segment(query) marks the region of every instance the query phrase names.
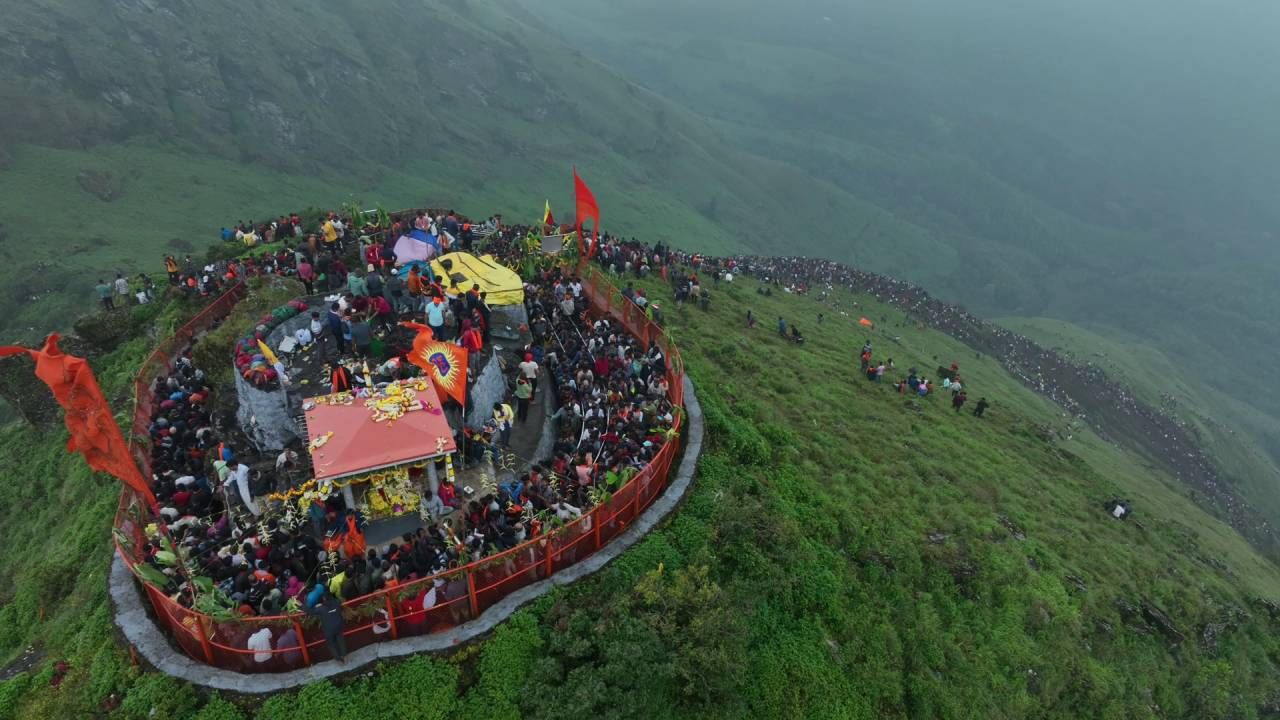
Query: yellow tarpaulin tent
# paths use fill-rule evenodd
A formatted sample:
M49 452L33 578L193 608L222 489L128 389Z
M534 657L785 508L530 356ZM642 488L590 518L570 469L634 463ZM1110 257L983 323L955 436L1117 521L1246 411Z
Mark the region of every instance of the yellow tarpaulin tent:
M479 285L480 290L487 293L486 300L489 305L517 305L523 303L523 282L515 272L500 264L490 255L477 257L468 253L456 252L443 255L432 261L432 268L437 277L441 278L443 284L447 290L455 282L462 291L470 290L473 284ZM450 265L447 271L444 266L446 262Z

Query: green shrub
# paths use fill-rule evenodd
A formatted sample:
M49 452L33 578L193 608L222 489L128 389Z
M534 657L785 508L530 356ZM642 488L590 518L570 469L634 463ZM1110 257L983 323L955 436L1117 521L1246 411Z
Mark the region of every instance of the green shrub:
M275 695L265 702L256 715L256 720L354 720L365 717L358 702L355 702L352 695L336 687L328 679L306 686L298 692Z
M423 720L443 720L452 716L455 712L458 674L457 668L428 656L417 656L390 666L381 666L373 678L348 691L358 695L361 717L378 718L419 718Z
M484 646L479 663L479 681L467 695L463 716L476 719L521 718L519 701L523 687L535 662L541 655L543 641L535 619L529 611L522 609L496 630L493 636Z
M89 668L88 690L90 701L96 704L121 688L124 683L127 668L121 661L121 651L112 642L101 646L95 655Z
M244 720L244 715L237 706L217 695L213 695L203 707L193 716L191 720Z
M184 720L192 715L198 706L199 701L192 687L169 676L158 673L147 673L138 679L128 690L123 701L113 717L123 720Z
M31 677L29 673L23 672L8 680L0 683L0 720L10 720L16 717L17 709L31 682Z
M205 335L193 350L193 358L196 365L206 371L217 385L230 383L233 364L232 354L237 340L247 335L251 335L263 316L298 296L301 290L300 284L292 280L272 277L249 280L249 294L238 303L222 324Z

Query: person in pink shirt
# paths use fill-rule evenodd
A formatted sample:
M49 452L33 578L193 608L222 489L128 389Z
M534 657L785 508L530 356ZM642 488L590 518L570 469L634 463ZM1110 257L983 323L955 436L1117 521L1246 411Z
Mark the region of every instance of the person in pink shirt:
M308 295L313 294L313 285L316 277L314 268L310 261L304 259L297 263L297 272L299 280L303 283Z
M389 301L383 295L375 295L370 298L370 306L379 325L389 331L393 324L393 310Z

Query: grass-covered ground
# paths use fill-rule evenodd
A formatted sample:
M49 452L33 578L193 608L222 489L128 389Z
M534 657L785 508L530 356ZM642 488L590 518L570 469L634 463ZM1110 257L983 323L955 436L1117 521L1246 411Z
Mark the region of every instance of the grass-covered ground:
M804 297L756 295L754 282L714 288L710 312L663 303L706 412L708 442L689 496L671 520L596 576L536 601L486 639L447 658L421 657L267 699L211 696L135 666L113 637L105 581L115 485L92 477L62 452L62 439L13 425L0 429L0 463L17 470L0 490L1 574L13 582L0 615L0 650L10 657L33 641L43 654L37 666L0 686L0 717L228 718L331 718L444 717L1207 718L1265 717L1264 706L1280 694L1278 624L1257 600L1280 600L1280 573L1225 526L1205 515L1140 460L1067 423L1057 409L949 338L907 325L895 310L843 295L849 318ZM893 357L900 369L960 362L973 401L984 395L995 402L983 420L952 412L947 398L908 399L858 376L855 354L868 334L853 329L858 313L876 319L875 354ZM122 409L127 378L150 342L140 337L95 364L103 382ZM1143 607L1159 608L1186 638L1178 645L1143 618ZM1115 495L1131 499L1137 515L1129 523L1110 520L1101 504ZM803 347L783 342L772 329L778 315L800 325L809 340ZM748 306L761 318L760 328L747 331L743 319ZM59 660L69 667L56 689L51 683ZM164 310L156 326L172 325L175 310Z
M164 255L201 257L221 226L241 220L261 221L284 208L302 210L318 202L335 209L355 196L385 202L394 209L420 202L431 193L428 184L392 178L399 187L419 190L390 192L354 181L346 185L299 175L290 175L146 143L131 143L84 150L63 150L34 146L20 146L0 176L0 222L4 226L0 283L11 311L0 323L6 337L37 338L52 328L69 325L73 318L94 308L93 287L98 278L113 279L118 271L135 278L138 272L162 273ZM108 173L119 182L119 196L107 202L81 188L76 178L83 172ZM201 228L204 234L193 236L191 228Z
M1195 361L1196 345L1184 347L1187 357L1171 357L1137 338L1108 327L1084 327L1073 323L1046 318L1004 318L1000 323L1082 362L1091 362L1132 389L1138 398L1153 406L1164 408L1190 425L1199 441L1213 456L1229 480L1239 486L1252 504L1273 517L1280 513L1280 497L1273 491L1280 472L1275 458L1280 456L1280 421L1222 391L1221 384L1233 382L1212 363ZM1199 368L1199 372L1188 372L1188 365Z

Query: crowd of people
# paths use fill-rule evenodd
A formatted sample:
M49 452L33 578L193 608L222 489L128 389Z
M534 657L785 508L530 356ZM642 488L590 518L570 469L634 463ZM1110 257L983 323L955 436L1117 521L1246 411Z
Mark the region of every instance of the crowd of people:
M715 287L722 282L732 282L735 274L751 274L749 266L740 265L740 258L717 258L667 249L659 245L652 249L632 241L624 243L606 237L599 255L601 265L616 274L631 273L638 277L644 277L656 268L671 284L673 297L678 307L689 301L706 310L710 305L710 293L703 288L699 273L709 276ZM957 413L967 404L969 395L960 376L958 363L953 362L950 368L939 368L940 382L932 380L912 367L893 384L897 392L923 398L939 391L950 393L952 409ZM860 373L870 382L883 382L887 372L897 369L892 358L874 359L872 342L868 339L859 353ZM628 282L621 294L644 309L649 318L661 320L654 312L658 304ZM779 337L799 345L805 344L805 337L797 324L779 316L776 328ZM803 281L786 284L774 283L786 292L801 295L808 294L809 284ZM973 417L982 418L992 403L982 396L972 408ZM753 330L758 325L758 318L749 307L746 311L746 327ZM772 289L767 281L756 289L761 296L772 296ZM819 311L816 322L821 326L826 315Z
M99 278L95 286L94 291L102 310L110 311L133 304L148 304L155 299L156 286L153 279L144 273L140 273L132 280L125 277L124 273L117 273L114 280L110 282L103 278Z
M369 521L338 492L309 494L306 510L270 498L306 479L307 458L290 449L273 458L260 456L229 423L209 410L210 393L231 389L210 387L205 370L194 366L190 352L177 360L171 373L155 379L151 466L163 526L149 528L140 559L167 577L164 590L187 606L211 595L237 615L315 614L334 658L344 658L340 605L381 589L399 586L514 547L579 518L642 469L673 436L678 411L669 400L666 357L656 345L647 347L615 321L590 315L582 280L553 265L529 278L524 288L529 340L506 366L509 396L496 404L483 427L458 427L461 461L483 462L510 449L512 425L528 421L531 404L545 392L553 396L555 443L546 458L513 458L519 471L503 474L493 492L469 498L448 479L434 491L419 477L425 510L423 526L376 548L364 540ZM306 330L310 343L327 344L343 360L371 351L361 329L371 308L379 315L390 305L388 322L424 321L440 339L452 339L479 352L488 349L489 313L479 289L448 287L427 273L399 293L382 266L370 262L365 272L347 273L348 282L326 317L316 313ZM208 272L225 280L261 273L284 274L305 282L306 266L319 262L305 242L253 258L228 260ZM426 622L426 610L466 593L466 586L442 578L422 586L395 609L400 622ZM417 374L401 346L389 345L383 357L374 357L373 382ZM485 250L510 263L519 255L522 228L489 232ZM294 648L297 638L260 632L245 640L259 662L272 658L271 648ZM368 260L377 241L371 238L359 245L316 251L330 254L327 272L356 255ZM334 363L337 389L359 393L362 379L340 360ZM177 562L172 545L179 545L189 564ZM180 268L174 286L182 286L184 274Z

